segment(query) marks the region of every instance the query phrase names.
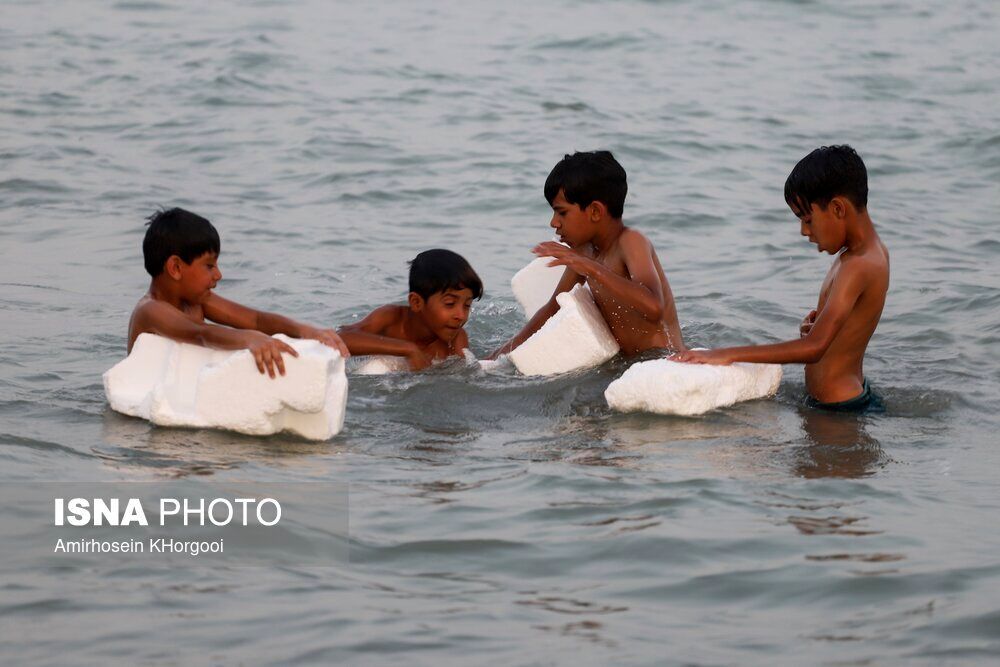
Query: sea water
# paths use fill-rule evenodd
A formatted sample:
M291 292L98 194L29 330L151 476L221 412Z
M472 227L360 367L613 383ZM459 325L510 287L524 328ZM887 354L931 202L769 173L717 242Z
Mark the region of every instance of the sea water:
M68 560L58 569L17 559L0 563L0 658L4 664L788 664L995 664L1000 648L998 447L1000 91L1000 9L994 2L723 2L270 2L31 2L0 4L0 474L8 488L54 480L334 480L350 483L350 561L325 568L212 569ZM552 238L542 184L552 164L572 150L611 149L629 173L625 218L653 241L673 288L686 341L706 347L794 339L831 261L804 239L781 194L787 172L813 147L844 142L855 145L869 166L871 215L892 256L892 282L883 317L866 356L865 372L888 405L886 413L847 419L804 409L802 369L789 366L779 396L687 419L613 414L601 395L625 363L552 380L481 374L457 364L415 375L353 378L344 433L328 443L156 428L109 411L100 374L124 356L128 314L149 283L141 262L142 220L159 206L185 206L211 219L222 235L220 295L325 326L347 323L407 293L406 262L423 249L445 246L466 256L486 283L468 326L473 350L482 356L517 331L523 320L508 285L537 242Z

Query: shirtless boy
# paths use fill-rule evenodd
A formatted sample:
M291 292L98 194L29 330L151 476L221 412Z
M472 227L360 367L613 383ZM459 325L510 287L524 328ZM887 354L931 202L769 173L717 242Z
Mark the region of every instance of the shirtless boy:
M410 263L408 305L387 305L379 307L358 323L341 327L338 331L353 355L390 355L406 357L411 370L420 370L431 365L433 360L462 355L469 343L464 327L470 315L472 300L482 298L483 288L481 280L465 259L456 253L443 249L432 249L420 253Z
M508 352L524 342L558 311L557 295L585 282L589 286L598 307L625 355L632 355L653 348L665 348L677 351L685 350L672 292L654 248L642 233L622 223L623 206L627 191L626 172L608 150L568 154L553 168L544 185L544 194L554 213L550 223L565 246L555 242L541 243L532 250L536 255L554 258L548 266L565 266L566 270L548 302L534 315L519 333L493 353L491 358Z
M817 307L802 320L799 340L767 345L726 348L705 351L689 351L673 356L675 360L698 363L729 364L736 361L780 364L803 363L810 405L840 411L863 411L880 403L863 372L864 353L881 316L889 284L889 254L875 230L867 210L868 185L866 167L852 147L844 145L818 148L801 160L792 171L785 184L785 200L801 222L801 234L817 245L818 250L836 256L821 288Z
M335 331L309 326L280 315L258 311L220 297L213 291L222 276L218 266L220 239L215 227L206 219L178 207L152 214L143 243L144 264L152 277L149 290L135 306L129 323L128 352L141 333L154 333L177 341L226 350L249 349L260 372L275 378L275 372L285 375L282 353L298 356L295 349L270 335L280 333L296 338L315 339L341 352L346 357L350 353ZM206 324L206 319L219 324Z

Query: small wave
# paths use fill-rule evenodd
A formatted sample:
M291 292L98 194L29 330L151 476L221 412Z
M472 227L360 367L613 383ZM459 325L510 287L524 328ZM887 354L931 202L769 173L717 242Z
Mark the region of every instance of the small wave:
M43 181L17 178L0 181L0 191L4 191L16 193L40 193L63 194L70 193L75 190L62 184L51 180Z

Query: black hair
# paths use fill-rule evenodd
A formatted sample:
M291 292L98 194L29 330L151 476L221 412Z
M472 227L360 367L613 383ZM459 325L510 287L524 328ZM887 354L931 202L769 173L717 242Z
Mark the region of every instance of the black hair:
M159 210L148 218L148 227L143 242L143 252L145 268L150 275L155 277L162 273L165 263L170 256L176 255L189 264L205 253L219 254L221 246L218 232L207 219L180 208L172 208L165 210Z
M835 196L844 196L858 209L866 209L868 197L867 171L861 158L851 146L846 145L825 146L815 149L797 163L787 178L784 188L784 197L789 206L806 213L814 203L824 210Z
M420 253L410 262L409 283L409 291L417 293L426 300L434 294L451 289L467 288L471 290L474 298L479 299L483 296L483 286L482 281L466 260L460 255L447 249L432 249Z
M601 201L607 208L610 216L621 219L627 191L627 182L625 170L609 151L593 151L568 154L554 166L547 178L544 187L544 195L550 206L562 188L566 200L582 209L595 201Z

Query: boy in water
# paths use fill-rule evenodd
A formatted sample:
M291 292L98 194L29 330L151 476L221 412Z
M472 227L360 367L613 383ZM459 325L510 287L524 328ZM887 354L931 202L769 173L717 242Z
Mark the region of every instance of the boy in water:
M511 351L529 338L560 308L555 296L583 283L588 285L598 307L625 355L631 355L655 348L666 348L676 351L685 350L672 292L654 248L642 233L623 224L622 217L627 188L626 172L608 150L568 154L552 169L544 184L544 196L554 211L550 224L565 245L554 242L541 243L532 250L536 255L554 258L548 266L565 266L566 270L549 300L513 338L493 353L491 358Z
M837 255L821 288L817 307L802 320L799 340L767 345L684 352L674 356L675 360L697 363L728 364L739 361L765 363L803 363L810 405L840 411L860 411L880 404L863 372L863 360L867 345L880 319L889 285L889 254L875 230L867 210L868 185L866 167L852 147L844 145L817 148L794 167L785 183L784 198L801 223L801 234L817 245L818 251Z
M477 274L462 256L446 249L432 249L420 253L410 263L408 305L387 305L379 307L358 323L341 327L338 331L353 355L389 355L406 357L412 371L420 370L430 366L433 360L462 355L468 344L468 335L463 328L469 317L473 299L481 299L484 287Z
M178 207L152 214L143 243L144 266L152 277L149 289L135 307L129 323L128 352L141 333L157 334L177 341L226 350L249 349L260 372L275 378L275 372L285 375L282 353L298 356L294 349L280 340L272 338L271 334L282 333L292 337L317 340L339 351L345 357L349 355L347 348L336 333L300 323L283 316L251 309L216 295L213 290L222 276L217 264L221 246L218 232L208 220ZM225 326L207 324L206 319Z

